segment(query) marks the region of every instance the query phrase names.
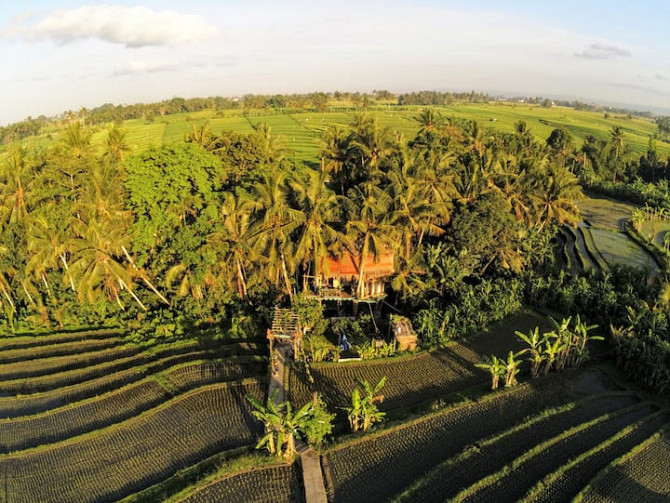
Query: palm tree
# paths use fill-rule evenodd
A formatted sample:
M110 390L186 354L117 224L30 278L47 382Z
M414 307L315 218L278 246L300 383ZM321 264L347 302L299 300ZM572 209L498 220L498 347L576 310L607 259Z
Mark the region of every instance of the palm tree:
M275 168L269 171L264 172L262 181L255 184L252 189L252 195L260 210L261 216L258 220L255 230L256 234L255 243L256 251L259 255L267 258L267 271L269 278L278 287L282 276L286 290L291 300L293 295L289 273L295 272L295 264L293 258L291 236L298 227L301 215L299 211L289 206L289 198L286 172L279 168Z
M322 169L330 175L336 186L339 190L339 195L344 195L350 186L351 180L351 174L347 164L350 157L351 138L349 133L343 129L336 126L325 129L320 138L321 150Z
M370 255L375 261L380 254L390 249L394 239L398 233L392 222L390 211L392 204L392 199L388 193L380 188L371 181L349 190L349 198L353 203L353 207L346 225L347 234L359 261L359 276L357 290L358 296L363 296L365 275L365 262Z
M147 309L134 291L134 280L137 275L133 268L122 264L123 249L129 247L131 236L122 228L115 226L108 221L99 221L91 218L88 222L78 221L75 226L78 237L73 241L73 256L69 271L75 277L78 287L80 301L87 300L93 304L101 293L124 309L120 296L123 291L127 291L143 310Z
M216 256L220 269L226 277L234 277L237 292L241 299L245 299L248 294L248 276L253 267L254 261L259 258L252 245L253 241L252 219L255 203L242 195L237 197L231 193L225 193L220 214L220 226L208 236L207 243L203 251L210 251Z
M294 258L296 262L302 264L302 271L309 271L312 264L314 268L311 274L316 277L320 274L329 255L337 252L342 240L341 233L336 229L337 213L340 203L345 204L346 200L340 198L331 190L327 188L328 177L326 173L308 170L303 178L294 178L290 180L290 185L295 192L295 200L298 212L295 214L296 222L294 245Z
M127 142L126 136L126 132L115 125L113 125L107 130L107 135L105 139L103 157L104 158L115 164L121 163L126 153L131 150Z
M32 191L35 184L35 173L29 163L27 149L24 145L13 144L8 147L8 157L2 165L2 170L0 174L0 223L22 223L26 218L30 210Z
M70 155L74 158L78 159L86 157L91 154L93 148L91 143L92 133L89 129L85 129L79 121L70 123L66 128L63 142L68 149Z
M65 280L72 290L76 291L74 280L69 267L69 258L72 247L72 237L69 233L73 220L71 219L65 221L48 219L45 215L40 215L30 219L27 236L28 240L27 244L29 255L25 270L27 275L32 276L43 283L50 296L50 287L47 280L47 273L51 270L62 269Z
M575 201L584 195L576 177L565 168L550 166L546 173L533 176L531 199L534 204L537 224L542 228L554 220L559 224L566 224L576 225L579 217L579 211Z
M360 160L360 170L361 176L364 180L372 177L376 178L380 176L380 171L383 161L387 159L395 150L395 145L390 134L390 130L387 127L381 128L375 120L369 121L362 120L360 124L352 127L352 155Z
M624 133L622 128L618 126L613 126L610 132L610 136L613 149L614 147L614 155L613 178L613 182L616 182L616 177L619 166L620 155L624 152Z

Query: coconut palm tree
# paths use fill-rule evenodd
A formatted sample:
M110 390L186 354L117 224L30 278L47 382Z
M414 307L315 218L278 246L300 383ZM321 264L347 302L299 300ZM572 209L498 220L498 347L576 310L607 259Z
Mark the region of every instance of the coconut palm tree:
M202 250L206 252L210 252L215 256L219 267L225 277L234 278L236 290L241 299L245 299L248 294L248 277L254 266L254 262L260 258L253 247L253 231L252 227L253 221L252 217L256 203L244 195L236 196L231 193L225 193L220 213L220 226L208 236L207 243Z
M337 196L334 192L327 187L328 175L324 172L308 170L303 178L295 177L289 181L290 185L294 192L297 213L295 213L296 225L294 233L294 260L301 265L304 273L310 271L312 276L319 276L329 255L335 255L342 243L342 236L335 226L338 220L337 212L341 204L346 204L346 200Z
M127 142L127 136L125 131L113 124L107 131L107 135L104 142L103 158L112 163L117 164L123 161L125 154L131 150L131 149Z
M286 172L278 167L268 171L264 172L262 181L255 184L252 189L252 196L258 206L259 215L255 227L255 249L258 254L267 258L266 269L268 278L278 287L282 277L288 295L292 301L293 291L290 277L295 271L295 265L291 237L298 227L301 216L300 211L293 208L289 205L289 190Z
M26 147L18 144L12 144L7 148L8 156L2 165L0 173L0 223L23 223L28 215L30 210L32 193L36 183L35 173L30 164Z
M371 182L367 182L350 190L349 197L353 204L349 213L349 219L346 225L347 235L352 246L351 251L358 255L359 265L359 273L357 293L360 297L363 293L365 276L365 262L370 255L375 261L379 255L390 249L397 235L397 230L393 224L391 217L392 199L388 192Z
M579 218L579 210L575 202L584 195L576 177L565 168L550 166L544 174L538 173L533 177L531 182L532 192L530 196L533 204L536 221L539 227L542 228L554 221L561 225L565 223L575 225Z

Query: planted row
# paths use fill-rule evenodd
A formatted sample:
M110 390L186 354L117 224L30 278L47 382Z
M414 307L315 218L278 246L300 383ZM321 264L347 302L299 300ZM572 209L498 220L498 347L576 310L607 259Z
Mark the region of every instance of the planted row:
M101 376L75 384L62 386L54 386L51 390L25 395L0 397L0 418L9 418L35 414L63 406L117 389L138 381L144 377L179 364L220 356L216 351L196 350L157 359L143 365L133 366L125 370L108 373L100 372ZM223 348L222 353L228 353L229 349Z
M191 392L128 421L97 432L91 436L79 437L57 444L0 458L0 473L12 473L11 477L4 481L3 488L6 499L15 502L109 501L118 499L161 481L183 468L217 452L252 443L258 427L244 398L247 393L262 398L264 394L264 386L259 380L239 385L219 384Z
M481 401L462 405L383 431L359 438L349 443L328 450L326 456L330 471L336 501L359 501L364 502L388 498L400 492L416 479L441 462L459 452L467 445L488 436L493 432L509 428L546 407L555 407L571 400L569 396L551 391L561 386L563 376L549 376L540 380L499 393L486 396ZM384 477L370 477L370 473L384 473Z
M399 496L399 501L444 501L453 497L462 489L500 469L531 448L561 433L576 424L587 422L598 416L629 406L635 402L635 398L629 394L606 393L542 412L511 428L497 433L465 449L434 468Z
M305 499L301 471L298 462L290 465L285 464L256 468L222 478L197 489L187 496L176 501L187 503L207 503L217 501L238 501L248 503L302 503Z
M385 399L381 406L385 411L404 406L409 406L460 389L475 385L483 380L485 374L472 367L476 355L460 344L445 349L419 355L381 361L316 364L311 366L311 373L314 383L310 383L307 374L302 370L295 368L290 373L290 395L292 403L304 403L310 399L314 391L321 391L330 408L343 407L349 404L351 391L362 381L376 383L386 376L388 381L384 390Z

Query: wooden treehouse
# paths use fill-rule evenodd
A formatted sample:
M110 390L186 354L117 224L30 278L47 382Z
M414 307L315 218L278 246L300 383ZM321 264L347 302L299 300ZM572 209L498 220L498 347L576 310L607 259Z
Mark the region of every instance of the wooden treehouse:
M394 251L381 253L376 256L369 254L363 259L363 270L362 281L359 285L361 274L360 258L356 255L349 253L345 253L339 258L329 257L324 264L323 271L317 276L304 276L303 290L306 296L320 300L341 302L345 301L374 303L384 299L386 286L390 277L394 272Z
M392 322L390 327L394 335L394 342L398 351L412 351L416 349L417 345L417 336L413 329L410 321L407 317L395 315L392 315L390 321Z
M298 355L300 350L302 337L303 333L296 313L291 309L275 308L271 327L267 331L267 337L270 343L270 353L272 356L275 343L287 344L291 344L293 348L293 354Z

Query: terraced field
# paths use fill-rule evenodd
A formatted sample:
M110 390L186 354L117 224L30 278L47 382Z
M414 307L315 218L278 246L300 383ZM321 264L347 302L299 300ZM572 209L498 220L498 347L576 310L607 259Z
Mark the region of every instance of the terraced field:
M109 501L124 498L170 478L178 471L207 459L241 447L252 447L260 431L244 396L250 394L263 401L266 391L267 357L261 356L264 348L253 343L212 343L188 342L144 349L124 343L120 335L110 331L46 336L0 338L0 501L27 502Z
M556 250L558 262L564 270L576 275L589 270L608 269L616 265L633 266L651 271L655 275L659 270L658 264L652 255L625 233L625 224L635 206L602 197L580 199L578 204L583 221L575 230L566 226L562 228ZM664 228L656 231L655 237L656 241L662 240L666 232Z
M247 342L213 344L193 342L143 349L125 344L120 334L108 332L0 339L0 502L210 501L305 502L301 463L266 462L260 454L250 454L262 431L245 398L248 393L263 401L266 397L268 359L263 346ZM612 495L646 495L645 501L668 500L667 466L670 462L670 411L661 403L646 400L632 391L618 389L606 375L590 369L555 374L493 393L487 392L489 376L473 367L482 355L519 349L513 331L548 326L545 317L528 311L490 327L486 334L439 351L370 362L313 365L314 385L299 371L291 373L289 397L298 404L311 399L312 389L324 393L332 409L345 404L358 378L375 382L386 375L384 410L391 411L448 396L454 404L398 422L368 434L346 436L326 449L321 460L330 501L565 501L579 495L586 501L611 501ZM27 394L17 392L17 379L24 384ZM133 350L129 357L119 350Z
M652 435L670 420L668 412L646 402L642 402L632 393L616 391L608 380L595 371L579 371L554 375L442 411L365 437L356 438L327 450L324 458L333 501L477 501L569 501L604 467ZM383 477L370 477L371 473L384 473Z

